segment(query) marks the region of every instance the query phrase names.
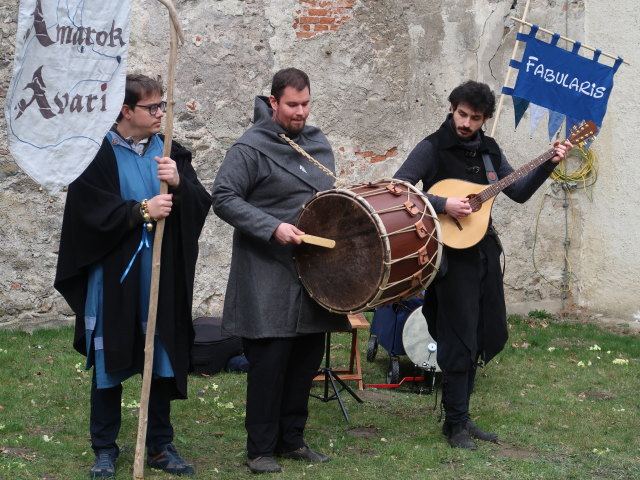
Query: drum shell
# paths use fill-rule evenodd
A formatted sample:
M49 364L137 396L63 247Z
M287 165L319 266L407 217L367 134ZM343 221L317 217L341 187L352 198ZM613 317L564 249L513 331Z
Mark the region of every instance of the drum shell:
M304 205L296 225L306 233L336 240L335 249L326 249L312 245L302 245L296 250L295 261L299 276L308 293L321 305L331 311L342 313L356 313L417 295L432 281L439 267L442 250L440 227L436 214L424 194L408 183L389 179L363 184L359 184L318 193ZM422 222L422 236L418 234L416 222ZM421 249L424 253L420 259L418 253ZM403 205L408 202L414 210Z

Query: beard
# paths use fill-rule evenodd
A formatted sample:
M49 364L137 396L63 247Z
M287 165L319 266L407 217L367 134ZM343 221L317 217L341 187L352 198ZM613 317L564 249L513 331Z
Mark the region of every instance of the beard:
M302 122L297 121L295 126L291 121L285 128L285 129L289 135L294 136L296 136L302 132L306 124L306 120L302 120Z

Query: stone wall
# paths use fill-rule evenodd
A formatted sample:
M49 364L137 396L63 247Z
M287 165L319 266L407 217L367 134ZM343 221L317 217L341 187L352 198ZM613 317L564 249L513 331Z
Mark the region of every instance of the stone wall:
M310 73L313 103L310 123L322 127L333 145L340 177L352 183L392 176L416 143L439 126L448 110L446 98L452 87L469 78L486 82L499 93L519 25L509 18L523 15L524 0L465 0L418 2L405 0L183 0L176 4L188 41L179 50L174 137L195 152L194 166L209 189L226 150L251 123L254 95L268 93L272 74L281 67L296 66ZM640 170L632 152L638 141L622 124L637 101L637 33L631 27L639 22L635 1L621 0L613 10L604 0L543 0L532 2L527 18L538 25L630 59L632 67L620 67L602 134L595 147L600 154L600 175L590 197L582 190L567 192L547 184L527 203L519 206L502 196L497 199L493 213L506 250L505 288L510 312L540 309L555 311L575 305L630 319L639 309L635 294L640 254L634 235L638 222L632 195L634 178ZM5 118L0 118L0 325L22 326L68 322L70 310L52 287L64 195L44 192L16 166L7 148ZM223 302L230 258L231 229L211 213L200 241L201 253L197 271L194 316L220 314ZM129 55L129 71L164 75L167 67L168 35L166 10L157 0L135 0ZM506 100L495 135L515 168L547 150L548 141L543 125L530 135L527 115L515 131L510 99ZM10 80L15 39L18 0L6 0L0 7L0 96L4 98ZM568 292L558 291L565 265L566 224L573 223L568 259L573 272Z

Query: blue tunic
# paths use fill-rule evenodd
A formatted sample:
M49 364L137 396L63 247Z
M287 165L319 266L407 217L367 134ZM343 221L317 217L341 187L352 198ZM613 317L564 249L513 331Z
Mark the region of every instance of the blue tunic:
M141 156L115 132L108 132L107 137L115 153L120 181L120 193L123 199L141 202L144 198L149 199L159 194L160 182L157 176L157 164L153 157L162 156L163 144L156 134L149 138L150 145ZM92 267L89 273L87 296L85 307L85 321L87 348L87 369L95 365L97 388L112 388L136 373L141 373L139 369L133 368L116 372L107 372L105 362L103 346L103 317L102 313L103 275L103 266L99 263ZM138 314L143 335L146 331L148 313L154 232L147 232L142 223L141 228L141 241L137 251L132 253L131 263L140 261L139 298ZM156 329L153 368L154 376L165 377L173 377L174 373L167 353L161 343ZM123 273L122 280L130 272L128 267Z

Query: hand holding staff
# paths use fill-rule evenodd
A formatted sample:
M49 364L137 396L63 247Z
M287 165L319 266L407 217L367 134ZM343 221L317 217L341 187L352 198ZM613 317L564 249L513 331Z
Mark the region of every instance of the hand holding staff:
M151 382L153 371L154 343L158 302L161 250L165 223L163 217L157 220L152 257L152 268L147 326L145 341L145 355L140 403L138 429L134 463L134 480L144 480L144 456L148 419L148 410ZM175 81L178 33L182 42L184 42L184 37L173 4L172 0L158 0L168 8L171 20L169 66L167 82L167 108L165 124L165 133L163 157L169 157L171 149L173 130L174 85ZM166 181L160 181L160 195L168 193L168 185Z

